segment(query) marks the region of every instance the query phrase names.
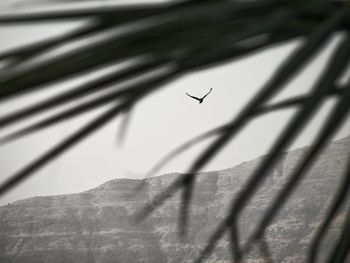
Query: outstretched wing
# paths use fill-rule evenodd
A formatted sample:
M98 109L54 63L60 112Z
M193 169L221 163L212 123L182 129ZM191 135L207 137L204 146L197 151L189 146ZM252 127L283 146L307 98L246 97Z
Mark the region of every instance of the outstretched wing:
M188 96L199 101L200 101L200 98L198 98L187 93L186 93Z
M205 95L204 95L202 99L203 99L208 95L209 95L210 92L211 94L212 88L210 88L210 91Z

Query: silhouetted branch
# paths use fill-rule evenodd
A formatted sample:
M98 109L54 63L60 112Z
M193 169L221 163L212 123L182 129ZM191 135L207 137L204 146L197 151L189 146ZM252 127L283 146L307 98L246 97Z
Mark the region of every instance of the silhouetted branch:
M81 129L76 132L63 141L23 169L17 173L12 176L0 186L0 196L28 177L41 168L49 162L56 158L70 148L106 124L114 118L124 110L129 107L138 100L149 93L153 88L153 90L170 80L176 76L176 71L171 71L163 76L157 78L151 82L141 84L147 87L146 91L141 89L131 97L123 102L117 104L90 122Z
M266 263L274 263L273 257L267 242L264 238L260 239L258 245L259 245L259 249L263 258Z
M130 108L125 110L124 115L122 119L122 123L120 124L120 128L117 139L119 144L121 144L125 139L125 137L130 125L132 114L132 108Z
M280 66L275 74L269 81L244 108L238 116L231 124L234 129L230 129L213 142L199 157L190 168L187 177L194 177L194 173L211 160L214 156L233 136L237 134L244 125L252 118L254 111L279 91L283 86L300 68L321 46L331 33L349 14L349 10L340 10L331 16L328 20L318 27L303 45L291 54L284 64ZM233 204L228 217L213 235L218 237L217 233L221 233L220 238L225 231L220 229L228 227L228 224L234 223L233 217L236 217L236 213L242 209L251 195L257 188L267 170L276 162L277 158L284 150L293 137L297 135L298 131L302 128L304 123L312 114L317 108L315 102L329 91L329 87L334 85L335 80L341 73L334 71L325 76L319 83L320 87L314 92L315 97L311 94L307 104L304 108L287 127L272 148L271 153L259 168L237 199ZM188 203L181 205L188 206ZM217 240L210 241L216 243ZM189 182L193 183L193 179Z
M229 235L230 233L231 248L232 258L233 262L241 262L243 255L242 251L240 247L240 241L238 228L236 223L230 226Z
M335 245L334 244L333 249L329 257L327 262L330 263L336 263L345 262L348 257L349 259L350 243L350 210L349 210L345 219L345 221L339 238Z
M350 188L350 159L349 159L347 167L342 179L340 182L333 201L329 207L329 209L326 215L325 219L322 223L318 228L316 234L312 240L310 249L308 262L315 263L317 259L316 257L319 250L319 247L326 233L326 232L341 206L345 203L347 195L349 194Z
M349 100L350 98L350 85L347 85L343 96L339 98L339 100L334 110L327 120L324 126L321 130L314 143L307 154L298 165L286 184L273 201L271 206L267 209L266 214L262 221L257 228L257 233L254 234L254 240L259 240L266 228L271 222L292 192L298 185L298 184L307 170L316 158L323 147L326 144L345 118L350 108ZM350 39L346 39L333 58L333 63L331 62L328 67L327 73L334 72L336 78L339 76L347 65L350 58ZM321 83L328 83L326 74L323 79L321 78L318 85L321 86ZM311 97L310 104L316 104L313 99L317 96L316 95ZM335 81L334 76L329 81Z
M155 175L165 166L171 161L175 158L180 155L185 151L197 144L211 137L222 133L231 128L234 128L230 121L230 123L219 126L209 130L187 141L174 149L165 155L159 162L155 164L145 176L144 178L148 178ZM309 95L299 96L289 98L271 105L265 106L258 109L254 112L255 117L259 117L263 114L266 114L278 110L287 109L291 107L295 107L305 102ZM343 94L344 88L337 88L332 88L327 96L329 97L334 96L339 96Z

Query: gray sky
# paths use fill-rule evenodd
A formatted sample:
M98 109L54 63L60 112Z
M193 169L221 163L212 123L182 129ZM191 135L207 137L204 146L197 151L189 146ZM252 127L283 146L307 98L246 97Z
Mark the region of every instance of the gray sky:
M124 144L120 146L115 142L120 120L111 123L48 166L41 170L14 190L1 198L0 205L31 196L74 193L90 189L108 180L119 178L140 178L166 153L189 138L231 119L272 73L276 67L298 43L293 43L277 48L268 50L238 62L232 63L186 76L168 85L163 89L142 101L134 110ZM267 152L272 140L281 130L294 111L286 110L261 117L245 128L204 170L224 169L255 158ZM85 116L81 117L0 148L0 179L4 180L7 176L14 172L63 138L70 132L78 128L96 112ZM0 50L5 50L27 42L41 39L50 35L64 32L73 25L67 24L48 24L44 26L38 25L0 27ZM332 47L337 40L335 39L323 52L321 57L310 65L305 72L289 85L283 93L279 94L276 100L307 92L331 51ZM317 132L332 103L331 99L290 148L296 148L311 144L313 135ZM201 144L169 164L161 173L185 171L193 159L206 144ZM0 110L7 111L21 103L42 97L42 93L32 97L1 105ZM199 104L185 95L185 92L200 96L206 93L212 86L213 90L203 104ZM350 120L346 124L337 135L336 139L350 134Z

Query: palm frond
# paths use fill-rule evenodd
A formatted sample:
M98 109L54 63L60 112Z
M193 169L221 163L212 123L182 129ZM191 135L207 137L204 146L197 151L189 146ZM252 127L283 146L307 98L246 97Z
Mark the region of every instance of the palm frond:
M292 40L300 40L300 44L284 61L269 79L231 121L193 138L171 152L156 164L148 175L156 173L171 160L195 144L215 135L214 140L193 162L186 173L157 195L138 213L137 218L142 219L149 215L178 191L183 191L178 223L181 235L185 236L196 173L209 162L252 121L264 114L290 107L297 107L297 112L276 139L268 155L249 179L247 184L231 203L231 208L208 241L207 245L195 262L201 262L208 257L224 234L230 235L233 260L241 260L251 245L256 243L264 258L273 260L268 244L264 237L264 231L287 200L321 150L344 121L349 111L350 91L349 84L341 85L337 83L347 69L350 53L350 41L348 30L350 23L350 9L347 1L316 0L304 1L299 0L207 1L189 1L109 7L43 11L24 14L0 14L0 25L27 23L45 23L49 21L81 21L82 25L77 29L39 42L27 44L0 54L0 63L7 62L0 72L0 101L4 102L42 90L55 89L52 85L102 70L125 61L136 61L133 65L125 66L120 70L116 70L44 100L23 106L7 114L0 114L0 129L4 129L25 120L29 120L53 110L60 111L2 137L1 145L95 109L108 106L107 110L15 174L11 175L0 187L0 196L10 190L41 168L112 120L127 113L145 97L160 89L167 83L190 73L230 62ZM302 159L284 187L271 202L266 215L244 247L240 246L241 241L237 229L240 214L284 151L295 140L323 103L330 96L336 97L336 105L315 139L315 143L308 154ZM289 98L271 105L267 103L302 71L321 51L336 32L345 35L314 86L307 95ZM340 185L325 221L319 229L311 246L310 262L315 262L319 245L336 212L344 201L349 188ZM341 234L330 256L329 263L345 259L350 243L348 234ZM119 133L122 141L129 121L127 116ZM349 223L348 217L344 224L344 233L348 233ZM159 69L163 70L161 74L147 75ZM348 171L343 180L348 184ZM94 97L85 102L87 96Z
M349 193L350 187L350 162L348 162L348 166L344 174L342 179L339 183L338 189L335 194L336 194L332 203L330 206L324 221L319 227L317 232L312 241L310 249L309 257L308 261L314 263L317 259L316 257L319 250L319 247L325 235L327 230L331 226L332 221L335 217L337 212L344 203L345 203L347 194ZM349 220L349 217L346 219Z
M329 258L327 262L332 263L341 262L345 262L347 259L349 254L350 246L350 211L348 211L343 227L341 231L341 234L336 244L334 244L332 252L329 256Z
M231 122L227 123L209 130L195 137L190 139L177 147L168 153L148 171L144 178L148 178L155 175L164 167L170 162L178 156L197 144L202 142L211 137L222 133L231 128L234 128ZM305 95L303 96L296 96L292 98L289 98L271 105L266 106L259 108L254 112L254 116L256 117L276 111L292 107L296 107L305 102L309 95ZM343 88L335 87L329 89L328 97L337 96L335 95L341 96L345 89Z

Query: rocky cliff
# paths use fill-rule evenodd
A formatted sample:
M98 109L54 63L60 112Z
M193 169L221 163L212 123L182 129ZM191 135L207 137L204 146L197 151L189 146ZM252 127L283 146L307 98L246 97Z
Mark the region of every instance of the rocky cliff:
M145 180L145 187L137 193L133 190L140 184L140 180L118 179L105 183L94 189L82 193L57 196L36 197L19 201L0 208L0 262L22 263L26 262L41 263L53 263L88 262L92 263L127 262L191 262L205 245L210 235L222 219L231 200L263 157L225 170L201 173L197 177L191 209L189 232L186 240L179 241L177 223L180 194L176 195L154 211L150 217L140 223L136 224L131 220L134 214L138 211L158 193L178 177L178 174L163 175ZM350 136L329 144L308 173L306 178L294 194L288 203L267 231L267 239L276 262L303 262L316 227L324 216L327 206L331 200L332 194L339 184L339 178L348 160L350 145ZM305 147L286 153L245 210L241 217L240 234L244 237L254 229L266 206L286 181L287 176L295 167L297 162L309 148ZM230 262L229 242L224 237L215 249L208 262ZM338 234L345 215L343 210L336 219L322 247L326 253ZM258 251L253 251L246 262L263 262Z

